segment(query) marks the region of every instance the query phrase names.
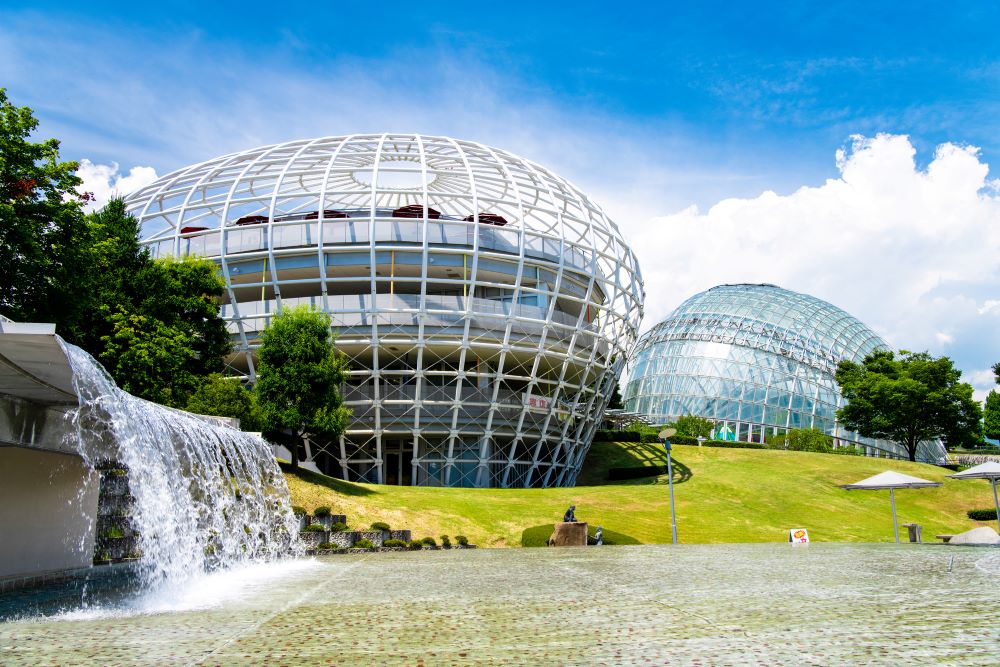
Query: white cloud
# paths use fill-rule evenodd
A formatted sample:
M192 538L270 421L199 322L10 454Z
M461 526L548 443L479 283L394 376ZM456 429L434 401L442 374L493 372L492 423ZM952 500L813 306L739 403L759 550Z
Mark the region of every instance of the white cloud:
M127 175L119 174L119 165L114 162L110 165L94 164L90 160L82 159L76 175L84 181L78 189L81 192L93 194L93 199L85 208L89 211L100 209L115 195L123 196L156 180L157 174L154 168L141 166L132 167Z
M996 377L992 368L974 370L964 375L963 379L970 383L974 389L974 398L980 402L985 401L987 394L992 390L1000 391L1000 387L996 382Z
M785 197L768 191L753 199L725 199L702 214L696 207L627 227L643 268L648 295L645 328L651 327L688 296L721 283L768 282L825 299L865 321L896 347L952 355L963 369L985 368L1000 360L1000 308L994 307L1000 288L1000 198L996 182L987 181L988 165L980 160L977 148L942 144L925 170L914 164L915 150L906 135L879 135L873 138L855 137L851 146L835 155L840 176L817 187L804 187Z

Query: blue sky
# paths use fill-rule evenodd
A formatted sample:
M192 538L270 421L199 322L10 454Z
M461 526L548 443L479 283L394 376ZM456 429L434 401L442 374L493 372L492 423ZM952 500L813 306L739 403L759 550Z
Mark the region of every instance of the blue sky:
M35 108L44 135L62 138L64 156L128 169L144 165L162 173L227 152L301 137L387 130L437 133L484 141L536 160L571 179L594 196L638 243L647 279L647 328L691 293L726 280L769 281L830 300L867 321L895 345L953 355L969 373L980 373L1000 357L1000 265L967 251L975 245L991 252L999 235L994 163L1000 163L1000 5L991 2L659 3L645 6L605 3L139 3L87 2L0 8L0 82L15 102ZM742 230L752 222L780 237L814 219L828 221L815 234L830 241L772 248ZM908 215L935 210L934 218L919 222L877 212L905 209L922 182L928 202ZM978 147L975 157L934 160L939 146ZM741 218L719 222L732 207L715 205L736 198L746 201ZM905 247L907 254L867 256L863 250L876 245ZM857 143L852 136L905 135L905 142ZM795 271L785 267L790 254L815 256ZM890 292L873 295L871 274ZM775 209L762 199L769 190L779 198ZM899 207L879 194L896 191ZM973 192L969 209L957 192ZM853 242L835 252L844 233Z

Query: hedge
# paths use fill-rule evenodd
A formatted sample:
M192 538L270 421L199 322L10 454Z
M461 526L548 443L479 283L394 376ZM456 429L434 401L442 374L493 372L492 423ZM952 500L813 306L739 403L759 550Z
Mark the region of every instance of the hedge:
M709 447L728 448L751 449L767 449L768 447L763 443L732 441L716 440L708 440L703 443L703 446Z
M637 442L645 444L658 444L660 441L657 433L630 431L598 430L594 439L599 442ZM690 445L697 445L697 438L678 434L670 438L671 444Z
M992 521L997 519L997 514L995 509L975 509L967 511L967 514L970 519L980 521Z

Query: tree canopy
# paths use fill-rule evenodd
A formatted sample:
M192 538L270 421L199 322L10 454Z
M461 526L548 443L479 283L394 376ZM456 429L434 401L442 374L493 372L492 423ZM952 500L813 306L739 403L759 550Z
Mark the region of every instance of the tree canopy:
M212 415L239 419L241 430L254 431L261 429L254 393L244 387L238 378L224 376L220 374L213 374L208 376L189 398L186 409L197 414Z
M297 467L302 436L307 435L329 438L339 437L345 429L350 412L342 403L340 387L346 376L347 366L346 357L335 350L329 314L304 307L280 310L263 333L258 354L256 393L263 427L267 431L287 430L291 433L290 446L293 467Z
M996 440L1000 440L1000 394L995 390L991 390L987 396L985 403L984 414L984 435L988 438Z
M677 430L678 434L691 437L703 437L708 438L715 427L715 423L713 420L692 415L686 415L677 419L674 425Z
M948 357L934 358L927 354L901 351L898 357L892 351L876 351L866 357L861 364L848 361L841 362L836 373L836 378L847 404L836 413L844 426L867 437L887 439L905 447L911 460L915 460L919 443L941 438L951 445L976 436L980 431L981 409L974 399L971 385L960 382L961 374Z

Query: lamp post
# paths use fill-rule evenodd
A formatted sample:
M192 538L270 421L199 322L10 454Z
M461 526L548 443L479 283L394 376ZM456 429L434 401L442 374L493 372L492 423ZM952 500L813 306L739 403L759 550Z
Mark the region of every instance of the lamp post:
M676 434L676 429L672 428L661 430L659 436L662 441L667 454L668 480L670 500L672 536L672 544L676 545L678 542L674 495L672 476L671 445L669 438Z

